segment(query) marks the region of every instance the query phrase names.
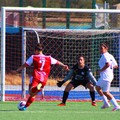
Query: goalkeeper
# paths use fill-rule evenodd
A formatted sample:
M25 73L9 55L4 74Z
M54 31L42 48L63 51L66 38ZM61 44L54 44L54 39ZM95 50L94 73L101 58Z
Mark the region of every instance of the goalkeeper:
M90 96L92 101L91 105L93 106L97 106L95 102L95 92L94 87L96 84L96 80L88 66L85 65L85 60L83 55L79 56L79 59L77 64L72 67L72 68L64 79L63 81L58 81L57 86L60 87L68 80L71 79L71 80L67 85L65 89L63 94L62 103L58 104L58 106L64 106L66 105L66 101L68 97L69 93L69 91L75 88L80 85L83 85L84 87L89 89L90 90L89 94L90 92Z

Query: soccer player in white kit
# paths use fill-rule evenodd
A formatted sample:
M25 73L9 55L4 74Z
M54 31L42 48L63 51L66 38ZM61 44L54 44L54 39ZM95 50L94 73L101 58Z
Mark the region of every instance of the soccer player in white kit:
M101 57L99 61L99 65L100 69L98 72L100 74L100 78L99 78L97 83L96 85L96 89L99 94L102 98L104 103L102 107L101 107L102 109L109 108L110 106L109 101L108 103L108 99L112 105L113 103L114 109L113 107L112 111L120 110L120 107L117 102L113 95L110 93L110 89L111 83L114 77L114 76L113 72L114 68L118 68L118 65L115 59L108 51L108 49L109 47L107 42L103 42L105 43L101 43L100 48Z

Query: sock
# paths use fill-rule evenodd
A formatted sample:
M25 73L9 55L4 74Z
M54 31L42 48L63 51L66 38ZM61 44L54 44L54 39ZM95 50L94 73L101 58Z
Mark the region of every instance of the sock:
M91 100L94 101L95 101L95 91L90 91Z
M115 98L113 97L110 101L114 106L115 107L119 106Z
M31 93L34 93L38 91L37 88L38 87L33 87L31 91L33 92Z
M26 105L24 106L26 107L30 106L30 105L34 100L36 98L34 98L30 96L27 101Z
M109 104L108 101L107 97L104 95L102 97L104 104L108 105Z
M69 94L69 92L65 92L64 90L62 102L63 103L65 104Z

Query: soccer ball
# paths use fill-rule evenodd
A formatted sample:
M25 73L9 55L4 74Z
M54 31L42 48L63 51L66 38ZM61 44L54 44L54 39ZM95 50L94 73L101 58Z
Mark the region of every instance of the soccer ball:
M17 106L17 107L20 111L26 104L26 102L24 101L20 101Z

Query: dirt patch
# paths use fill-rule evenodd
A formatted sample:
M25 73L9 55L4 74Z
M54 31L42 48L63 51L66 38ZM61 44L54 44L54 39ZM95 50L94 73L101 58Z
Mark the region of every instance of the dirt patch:
M22 83L22 79L21 74L14 75L10 73L9 73L7 74L6 75L5 80L5 84L8 85L21 85ZM62 80L59 78L53 79L55 78L49 78L46 85L49 86L56 86L57 81L58 81ZM29 79L30 79L28 75L26 75L26 85L29 85ZM68 83L63 84L65 85Z

